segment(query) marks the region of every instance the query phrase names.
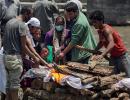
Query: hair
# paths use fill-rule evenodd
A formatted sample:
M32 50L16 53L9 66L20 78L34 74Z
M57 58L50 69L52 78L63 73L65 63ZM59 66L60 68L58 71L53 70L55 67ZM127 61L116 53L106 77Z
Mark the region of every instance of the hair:
M102 21L104 24L104 15L102 11L97 10L91 13L89 18L91 19L89 20L95 20Z
M74 2L70 2L65 5L65 10L69 12L71 11L74 12L78 12L79 10L77 4L74 3Z
M56 24L58 20L62 19L63 24L65 24L65 18L63 16L59 15L57 18L56 16L55 23Z
M23 15L26 13L29 14L33 11L32 10L30 7L25 7L27 6L23 7L22 8L20 14Z

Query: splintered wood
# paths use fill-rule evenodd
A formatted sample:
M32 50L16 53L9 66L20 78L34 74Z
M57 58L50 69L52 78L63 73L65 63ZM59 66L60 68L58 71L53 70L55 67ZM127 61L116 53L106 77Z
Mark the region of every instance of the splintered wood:
M34 99L43 100L41 99L50 100L90 100L129 100L130 98L130 90L126 88L121 89L119 88L117 89L113 88L115 83L116 83L124 78L125 78L125 73L115 74L113 74L113 66L110 66L106 64L108 66L106 66L102 64L98 64L100 63L96 61L89 64L83 64L75 62L67 62L65 66L63 67L57 67L56 70L61 73L64 74L71 75L80 78L83 85L90 84L94 87L91 88L89 89L75 89L67 85L65 86L61 86L55 82L52 81L47 83L42 82L40 79L35 79L32 83L32 88L26 90L25 95L26 97L31 98L33 98L29 100L36 100ZM25 98L24 100L26 100ZM37 82L39 83L36 83Z

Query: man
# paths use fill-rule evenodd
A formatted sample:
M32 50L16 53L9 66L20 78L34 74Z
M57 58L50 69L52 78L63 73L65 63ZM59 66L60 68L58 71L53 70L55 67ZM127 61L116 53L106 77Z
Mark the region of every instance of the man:
M5 29L5 25L9 19L10 21L10 19L15 17L19 14L20 10L20 7L19 0L0 0L0 7L2 4L2 8L0 8L0 30L3 32L0 32L1 36L0 42L1 40L2 42L2 36L4 33ZM1 42L0 44L1 46Z
M37 45L34 40L34 38L38 38L36 39L39 40L41 36L40 37L41 31L40 22L37 18L33 17L27 22L27 24L29 28L29 32L27 36L27 45L29 48L35 55L36 56L40 59L40 63L47 66L47 67L51 67L51 65L50 65L39 56L41 55L39 55L41 50L39 50L42 49L41 46L39 48L41 49L38 49L37 51Z
M57 16L59 12L58 8L55 3L55 2L50 1L46 0L36 0L36 1L33 6L34 16L35 17L39 19L41 23L41 27L43 32L42 33L43 37L41 38L44 38L46 32L48 32L53 26L53 24L55 16Z
M72 51L72 56L71 61L76 61L82 63L88 63L88 59L90 58L91 54L88 52L81 51L74 46L79 45L84 47L95 48L96 46L95 38L94 37L92 33L91 28L86 17L78 8L77 4L73 3L75 2L71 2L67 4L66 3L65 10L67 20L72 21L70 22L74 22L73 23L71 30L71 40L67 47L60 53L59 57L61 57L61 58L65 56L71 49Z
M36 45L34 41L34 34L38 34L37 33L40 29L41 31L40 27L41 29L40 22L37 18L33 17L27 22L27 23L29 30L28 37L30 38L32 46L33 46L35 49ZM39 39L40 39L40 38L39 37Z
M28 25L29 29L29 30L27 34L27 45L30 50L34 55L40 59L40 64L45 65L48 67L50 67L50 66L44 59L43 57L42 59L35 49L35 45L36 46L33 40L34 34L39 34L36 32L40 30L40 22L37 18L33 17L26 23ZM36 63L31 60L33 59L30 59L27 55L23 55L25 56L22 56L23 62L23 68L24 70L22 74L22 76L25 72L34 67L38 67L40 65L38 64L34 64ZM31 84L32 80L24 79L26 80L22 80L21 82L21 86L23 90L26 90L27 87L31 87Z
M26 44L27 44L27 40L26 36L27 30L27 25L25 25L25 21L26 23L30 18L32 15L32 10L28 8L24 7L25 8L22 8L20 15L15 18L12 19L8 21L5 28L4 41L3 45L4 49L4 58L5 66L7 73L7 100L18 100L18 91L20 87L20 79L19 79L23 70L22 65L22 59L21 57L23 53L24 53L28 54L32 59L33 57L34 62L39 63L39 58L36 57L35 54L32 53Z
M110 57L115 67L114 70L116 74L121 72L124 71L125 71L128 77L130 77L130 61L128 56L127 49L124 44L118 32L110 26L109 25L104 23L104 16L102 12L100 11L95 11L91 13L90 18L94 27L96 28L99 36L99 42L96 48L95 47L95 51L97 51L103 47L103 45L106 49L99 55L94 55L92 58L92 59L99 60L101 59L109 53L110 53Z

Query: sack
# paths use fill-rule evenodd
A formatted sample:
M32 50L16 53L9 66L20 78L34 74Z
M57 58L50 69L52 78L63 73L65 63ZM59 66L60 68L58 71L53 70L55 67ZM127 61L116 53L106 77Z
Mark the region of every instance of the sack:
M0 92L5 93L6 93L6 73L3 59L3 48L1 48L0 51Z

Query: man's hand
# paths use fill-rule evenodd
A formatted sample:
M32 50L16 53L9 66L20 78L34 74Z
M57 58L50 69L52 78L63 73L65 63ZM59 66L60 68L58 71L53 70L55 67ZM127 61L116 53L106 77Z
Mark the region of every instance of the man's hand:
M65 56L63 52L61 52L57 57L61 59L65 57L63 56Z
M49 69L53 68L53 65L52 64L48 64L46 65Z

